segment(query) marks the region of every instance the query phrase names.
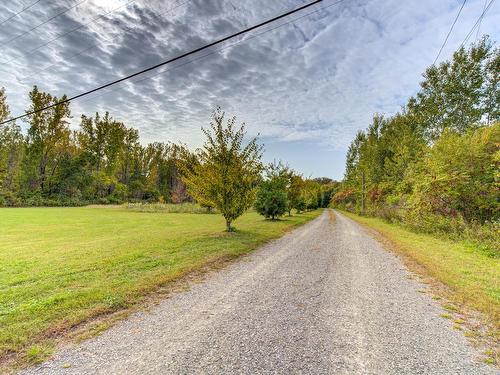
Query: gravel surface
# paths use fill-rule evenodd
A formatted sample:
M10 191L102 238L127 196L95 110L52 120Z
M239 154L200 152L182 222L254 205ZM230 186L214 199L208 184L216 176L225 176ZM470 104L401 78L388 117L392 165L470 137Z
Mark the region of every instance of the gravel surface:
M23 374L229 374L375 374L379 375L430 374L496 374L495 370L482 363L472 361L476 355L460 332L452 329L450 321L439 317L443 310L428 295L417 292L423 285L408 278L409 274L398 258L387 252L356 223L338 213L336 223L331 223L326 212L317 219L256 251L251 255L208 277L206 281L163 301L149 312L136 314L98 337L61 351L51 360Z

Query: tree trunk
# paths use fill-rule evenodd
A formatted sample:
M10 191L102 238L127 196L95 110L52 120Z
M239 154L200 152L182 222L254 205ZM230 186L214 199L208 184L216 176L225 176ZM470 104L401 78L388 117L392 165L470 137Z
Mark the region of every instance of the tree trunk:
M231 221L226 219L226 230L227 232L231 232L232 231L231 222Z
M361 205L361 209L363 216L365 213L365 174L363 170L362 172L362 190Z
M39 186L40 186L42 191L44 191L45 185L45 164L41 164L39 168Z

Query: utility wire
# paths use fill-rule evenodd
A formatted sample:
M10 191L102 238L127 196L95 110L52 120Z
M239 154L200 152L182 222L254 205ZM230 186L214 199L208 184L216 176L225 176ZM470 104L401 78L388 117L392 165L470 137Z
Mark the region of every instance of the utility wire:
M33 54L40 49L44 47L61 38L81 29L98 20L122 8L126 7L132 3L133 3L137 0L131 0L107 12L102 14L86 23L81 24L78 26L72 29L57 35L53 38L38 46L25 53L24 56L29 56ZM3 63L7 64L15 60L15 58L10 59Z
M33 3L23 8L19 11L6 19L0 22L0 26L7 22L16 17L20 14L29 9L41 1L42 0L38 0Z
M76 57L80 56L84 53L100 45L100 41L87 47L64 59L64 63ZM185 0L184 2L180 3L162 12L155 14L157 16L162 16L171 12L183 6L192 0ZM38 70L28 76L23 78L22 80L25 81L29 78L33 77L35 74L39 74L43 72L48 70L58 64L57 62L49 65L44 68ZM133 27L133 30L137 29L137 25ZM106 41L111 42L111 40L104 38Z
M471 35L472 35L474 30L480 22L481 22L485 15L488 11L495 0L490 0L490 1L484 10L481 14L478 19L469 32L464 40L461 44L460 47L464 46L467 42Z
M476 36L475 41L476 39L476 42L479 37L481 26L481 24L482 20L481 20L478 25L477 28ZM486 8L487 4L487 0L484 0L483 12Z
M338 1L310 12L286 22L250 36L244 39L242 39L234 43L227 45L198 57L191 59L173 67L164 69L156 74L150 75L141 79L135 80L131 83L137 84L164 74L173 70L183 67L187 65L204 59L212 55L214 55L247 41L254 39L287 25L291 24L295 24L299 21L314 14L341 3L346 0L338 0ZM116 87L98 95L83 100L83 102L92 101L114 92L120 89L120 87Z
M38 113L62 104L67 103L95 92L106 88L153 70L204 50L222 43L226 41L267 25L322 2L324 0L316 0L309 3L270 19L235 33L227 36L198 48L152 66L137 72L113 81L95 88L60 101L37 110L31 111L13 118L0 122L1 125Z
M468 0L464 0L458 12L445 39L435 59L434 60L433 65L435 64L439 57L448 40L449 36L450 36L453 29L467 1Z
M22 33L4 42L0 43L0 47L2 47L32 32L42 26L46 24L56 18L62 15L75 8L87 0L81 0L70 7L54 15L41 23Z

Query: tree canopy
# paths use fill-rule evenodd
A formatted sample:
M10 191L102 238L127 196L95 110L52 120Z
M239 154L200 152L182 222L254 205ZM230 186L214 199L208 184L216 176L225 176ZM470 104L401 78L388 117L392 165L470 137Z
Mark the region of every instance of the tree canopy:
M425 73L419 90L397 114L387 117L376 114L365 131L358 132L348 149L345 173L341 188L332 198L332 205L363 213L381 216L389 220L398 221L425 231L459 231L468 226L496 222L500 219L499 171L500 167L500 89L499 85L500 51L485 38L467 48L461 47L450 60L428 68Z
M209 129L203 129L206 139L204 146L197 153L197 163L191 166L188 162L184 162L184 173L183 180L187 187L190 194L197 200L205 204L215 207L225 218L227 231L233 231L232 222L244 213L254 202L256 189L263 166L261 161L262 155L262 146L258 144L257 139L253 138L244 146L244 139L246 134L244 126L236 127L236 117L229 118L224 125L225 113L219 108L213 114Z

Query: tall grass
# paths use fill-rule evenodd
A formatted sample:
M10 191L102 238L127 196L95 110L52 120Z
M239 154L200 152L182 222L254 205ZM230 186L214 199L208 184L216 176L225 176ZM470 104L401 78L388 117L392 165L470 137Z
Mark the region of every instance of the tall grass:
M216 213L215 209L210 209L206 208L194 203L181 203L177 204L155 203L127 203L122 206L129 210L138 212L167 213L184 213L207 214L211 214Z

